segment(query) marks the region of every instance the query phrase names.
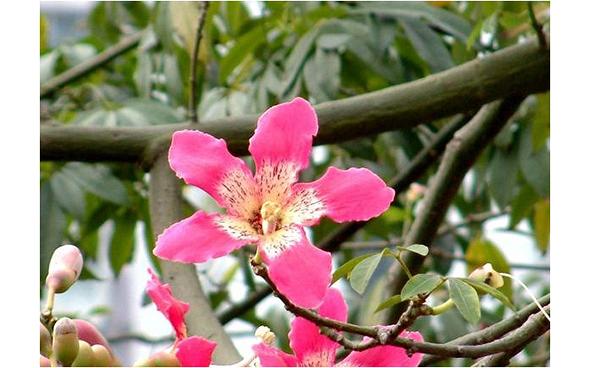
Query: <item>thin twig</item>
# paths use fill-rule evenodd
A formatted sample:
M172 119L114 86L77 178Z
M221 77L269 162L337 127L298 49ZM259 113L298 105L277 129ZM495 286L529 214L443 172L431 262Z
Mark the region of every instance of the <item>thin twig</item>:
M543 30L543 26L538 22L533 8L532 2L528 1L527 5L528 9L528 13L532 27L536 33L540 47L544 50L547 50L548 48L546 36Z
M194 46L192 51L190 77L190 85L188 107L189 120L194 124L198 124L197 103L197 75L198 55L203 34L203 30L209 5L209 1L201 1L199 4L199 12L197 20L197 26L195 34Z
M41 86L40 91L40 97L45 98L64 86L77 80L87 75L106 64L115 58L124 54L138 45L143 35L143 31L124 37L116 44L106 49L102 52L92 58L77 65L52 78Z

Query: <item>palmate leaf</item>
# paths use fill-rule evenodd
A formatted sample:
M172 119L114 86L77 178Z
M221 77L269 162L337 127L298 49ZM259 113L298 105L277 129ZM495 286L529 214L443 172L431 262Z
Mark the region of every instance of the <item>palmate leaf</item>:
M331 284L333 284L337 281L343 277L348 276L355 266L365 259L373 255L374 254L365 254L354 258L348 261L334 271Z
M470 285L476 289L482 292L489 294L500 301L505 305L511 309L515 311L515 307L507 297L505 294L483 282L474 280L469 278L461 278L459 279Z
M376 313L385 309L389 308L402 302L402 300L400 295L395 295L387 299L378 305L375 310L374 313Z
M360 294L364 292L368 284L371 277L375 271L384 253L385 252L381 252L381 253L373 255L364 259L355 266L351 272L350 276L350 280L351 286L354 290Z

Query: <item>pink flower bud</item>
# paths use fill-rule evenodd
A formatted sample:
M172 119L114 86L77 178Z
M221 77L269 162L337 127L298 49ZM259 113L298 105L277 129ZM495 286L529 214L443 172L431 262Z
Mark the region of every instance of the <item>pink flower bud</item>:
M105 347L112 353L112 350L110 346L107 341L98 329L91 323L87 321L79 319L73 319L77 329L79 339L85 341L92 346L93 345L101 345Z
M79 345L77 331L75 323L70 318L63 317L58 320L54 326L53 333L53 347L52 345L53 353L57 360L61 362L63 366L70 366L77 356L79 349Z
M152 356L146 359L141 360L134 363L134 367L176 367L181 366L175 354L171 352L162 351L152 355Z
M49 332L45 326L41 323L40 324L40 352L42 356L49 357L51 354L51 347L52 345L51 336Z
M55 293L63 293L71 287L78 278L82 270L83 264L82 254L78 248L72 245L66 245L59 247L54 251L50 261L48 273L46 280L46 284L48 288L53 289Z
M40 367L51 367L51 363L49 359L46 357L42 355L40 355Z
M111 354L108 349L104 346L100 345L93 345L91 348L93 352L94 360L94 366L99 367L107 367L113 365L113 359Z

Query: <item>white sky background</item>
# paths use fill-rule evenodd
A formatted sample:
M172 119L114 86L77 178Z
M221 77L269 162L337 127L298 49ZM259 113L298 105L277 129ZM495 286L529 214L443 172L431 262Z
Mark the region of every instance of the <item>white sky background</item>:
M97 275L108 280L102 281L80 281L67 293L58 295L56 305L56 313L78 313L82 316L87 316L94 307L102 305L108 306L111 311L108 315L96 316L89 320L95 322L107 337L119 336L136 333L153 338L171 336L171 328L167 321L155 308L153 304L141 308L145 284L148 277L146 269L149 265L149 260L146 254L146 246L142 241L136 245L133 262L123 268L119 279L113 279L108 261L108 246L104 245L100 247L101 253L96 264L92 265ZM485 227L487 237L500 247L510 262L545 265L549 263L549 256L541 257L531 237L506 231L509 220L508 215L487 222ZM125 364L131 364L138 359L167 346L167 344L152 346L132 340L115 344L114 348ZM257 341L252 337L254 330L248 323L236 320L226 325L227 332L237 337L233 338L241 354L246 356L251 352L250 346ZM40 6L43 13L54 16L66 13L82 14L82 18L93 7L93 2L41 2ZM224 257L199 266L200 276L206 290L212 286L203 273L214 279L220 279L223 273L233 262L231 257ZM247 291L243 283L242 275L239 271L230 287L232 301L239 301L245 296ZM257 307L257 312L260 316L273 305L281 305L275 298L268 298ZM456 260L450 275L465 276L465 264ZM201 202L203 198L197 192L186 188L185 194L195 201ZM101 228L102 241L108 240L110 231L109 225ZM260 6L252 0L248 6L255 14L260 11ZM513 274L523 280L528 271L514 270ZM523 221L518 228L526 232L532 231ZM315 152L317 157L322 155L322 147L316 147ZM50 22L50 32L56 24ZM58 32L69 33L69 30L58 30ZM141 225L135 230L141 232ZM136 238L144 240L142 235ZM544 277L549 278L549 272ZM515 292L522 294L521 290Z

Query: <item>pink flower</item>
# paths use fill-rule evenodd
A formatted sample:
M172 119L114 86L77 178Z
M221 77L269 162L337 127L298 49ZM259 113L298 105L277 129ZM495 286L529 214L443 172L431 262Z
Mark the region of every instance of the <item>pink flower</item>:
M295 355L285 353L275 347L262 343L255 345L253 349L260 360L261 366L266 367L274 366L279 367L293 366L316 367L342 366L347 367L384 367L388 366L401 367L417 367L422 357L423 353L415 353L409 357L403 348L387 345L379 346L359 352L354 351L341 361L336 363L336 351L340 345L320 333L320 329L313 323L301 317L296 317L292 322L289 335L290 345ZM348 308L341 293L336 289L330 288L327 293L325 299L317 310L320 315L341 321L347 321ZM422 335L418 332L405 332L400 336L418 341L423 341Z
M318 131L317 116L311 105L303 98L296 98L290 102L273 106L260 116L254 135L250 139L249 149L257 168L254 176L245 162L229 153L225 141L199 131L184 130L174 133L169 153L170 167L187 183L203 189L227 210L225 214L199 212L167 228L158 238L154 254L164 259L188 263L197 263L225 255L249 243L255 243L278 290L299 306L313 308L320 304L329 286L331 278L331 254L315 247L308 240L302 228L316 223L325 215L338 222L367 220L384 212L394 198L394 192L375 174L365 168L339 169L331 166L323 177L311 183L297 183L299 172L307 167L312 147L312 139Z
M155 304L157 308L170 322L176 334L176 340L172 349L180 365L184 367L202 367L210 365L213 352L217 344L214 342L198 336L187 337L187 329L184 320L184 315L188 312L189 308L188 304L175 298L172 293L170 285L162 283L152 270L148 268L151 278L147 283L146 292Z

